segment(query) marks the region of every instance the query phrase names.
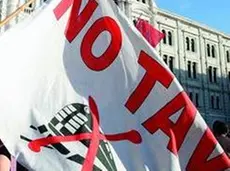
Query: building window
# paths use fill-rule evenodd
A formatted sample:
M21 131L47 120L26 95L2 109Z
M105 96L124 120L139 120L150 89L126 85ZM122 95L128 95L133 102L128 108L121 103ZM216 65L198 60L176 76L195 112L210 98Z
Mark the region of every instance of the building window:
M172 45L172 34L169 30L168 32L168 43L171 47Z
M194 61L193 63L193 78L196 79L197 75L197 70L196 72L197 65Z
M195 43L194 39L191 39L191 48L192 52L195 52Z
M226 51L226 56L228 64L230 61L230 56L229 51Z
M167 66L168 64L168 66L173 73L174 67L174 57L170 56L170 57L166 55L163 55L163 59L166 64Z
M219 96L216 96L216 109L220 109L220 103Z
M189 92L189 97L192 102L193 100L193 93L191 92Z
M197 77L197 63L195 62L188 61L187 65L188 69L187 67L188 71L188 78L191 78L196 79Z
M214 109L214 97L215 96L211 95L211 108Z
M167 37L166 39L167 35L166 37L166 31L164 30L162 30L163 35L164 33L163 43L166 44L167 44L167 39L166 41Z
M172 32L170 31L169 30L166 34L166 32L163 28L162 33L164 34L163 43L163 44L167 44L171 46L173 45L173 41Z
M209 82L213 82L212 76L213 78L212 73L212 67L210 65L208 69L209 77Z
M141 1L144 3L146 3L146 1L144 0Z
M210 57L211 55L209 54L211 54L210 50L210 46L211 45L207 44L207 56Z
M169 59L169 67L172 72L173 72L174 68L173 62L174 64L174 60L172 56L170 56Z
M188 61L188 77L191 78L191 61Z
M190 49L190 41L188 37L186 37L186 50L189 51Z
M195 95L195 101L196 107L197 107L201 106L199 104L199 94L197 92Z
M199 101L199 93L195 93L191 91L187 93L189 94L188 95L190 99L196 106L197 107L199 107L200 106ZM195 96L194 97L194 95L195 95Z
M30 3L28 7L31 8L33 7L33 3Z
M213 67L213 79L214 83L217 83L217 68Z
M167 55L163 55L163 59L166 64L168 64L168 56Z
M213 44L211 48L213 49L211 49L212 53L212 57L215 58L216 54L215 56L216 52L215 51L215 46Z
M209 78L209 82L217 83L217 68L215 67L209 66L208 70Z

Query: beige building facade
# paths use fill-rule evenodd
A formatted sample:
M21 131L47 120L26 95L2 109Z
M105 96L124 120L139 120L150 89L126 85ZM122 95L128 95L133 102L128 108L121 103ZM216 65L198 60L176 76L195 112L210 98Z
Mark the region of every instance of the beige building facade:
M212 125L213 121L218 119L226 122L230 122L230 44L230 35L228 35L201 24L191 20L156 7L154 0L115 0L117 4L134 23L139 17L146 20L161 31L166 35L157 48L160 55L169 67L174 73L188 94L190 98L196 106L208 124Z
M208 124L211 125L215 119L221 120L226 122L230 122L230 42L230 36L186 18L158 8L153 0L114 0L120 8L127 16L130 20L134 22L139 18L145 19L165 34L166 36L156 48L163 59L174 73ZM24 2L16 0L0 0L0 19L3 19L6 15L11 13L14 9ZM44 0L37 0L36 3L31 5L16 21L28 14L45 2ZM11 21L11 25L15 23L15 21ZM7 28L2 28L1 31L2 32Z

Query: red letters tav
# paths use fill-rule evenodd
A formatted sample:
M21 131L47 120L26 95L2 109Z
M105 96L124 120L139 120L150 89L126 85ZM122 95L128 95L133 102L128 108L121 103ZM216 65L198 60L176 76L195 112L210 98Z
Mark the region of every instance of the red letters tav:
M185 92L181 92L171 101L155 114L144 122L143 125L149 132L153 134L154 133L159 129L163 131L170 139L168 145L168 149L176 155L180 148L189 129L193 123L195 118L196 110L196 109L192 103L188 98L188 97ZM182 112L176 123L172 122L170 119L170 117L182 108L183 108Z
M185 138L189 130L194 122L197 112L196 108L188 97L184 91L179 93L169 102L161 109L145 121L142 124L149 133L154 134L158 130L163 131L169 138L169 142L167 147L170 151L176 155L178 155L178 152L183 144ZM173 80L173 76L163 67L156 61L151 57L142 51L140 54L138 62L146 71L146 73L137 87L128 99L125 105L129 110L131 112L134 114L141 105L142 105L157 81L161 83L164 87L169 87ZM224 153L210 160L207 160L213 151L217 144L217 142L209 129L207 129L204 134L192 155L187 166L186 170L189 171L222 171L222 170L230 167L230 162L228 158ZM177 121L173 122L170 117L180 110L182 111Z

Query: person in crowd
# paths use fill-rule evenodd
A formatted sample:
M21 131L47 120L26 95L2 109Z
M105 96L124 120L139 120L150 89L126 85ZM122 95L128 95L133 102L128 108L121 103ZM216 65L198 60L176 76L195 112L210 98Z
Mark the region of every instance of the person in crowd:
M218 121L218 120L214 122L213 127L213 132L217 140L222 147L226 154L230 157L230 139L227 135L229 131L228 125L221 121Z
M9 171L10 169L10 162L11 164L10 159L10 155L8 151L1 141L0 142L0 171Z
M13 171L28 171L27 169L18 163L17 164L16 168L17 169L12 170L11 166L11 156L10 154L4 145L1 141L0 139L0 171L9 171L10 169Z

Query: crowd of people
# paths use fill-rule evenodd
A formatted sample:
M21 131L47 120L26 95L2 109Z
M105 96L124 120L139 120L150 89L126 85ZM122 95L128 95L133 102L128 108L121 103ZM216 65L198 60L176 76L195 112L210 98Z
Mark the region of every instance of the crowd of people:
M218 120L214 122L213 127L213 132L217 140L222 147L226 154L230 157L230 133L229 128L227 124L221 121L218 121Z
M213 123L213 132L217 140L222 147L226 154L230 157L230 133L228 125L221 121L218 121L218 120ZM0 140L0 171L9 171L11 166L12 166L12 161L11 163L12 158L10 154L2 142ZM18 163L15 171L27 171L27 169Z
M11 158L10 154L6 148L0 140L0 171L9 171L10 169L10 163L11 165L10 158Z

